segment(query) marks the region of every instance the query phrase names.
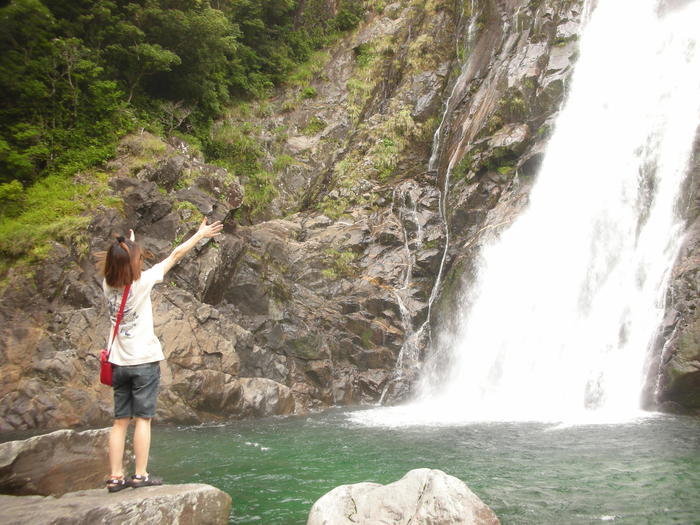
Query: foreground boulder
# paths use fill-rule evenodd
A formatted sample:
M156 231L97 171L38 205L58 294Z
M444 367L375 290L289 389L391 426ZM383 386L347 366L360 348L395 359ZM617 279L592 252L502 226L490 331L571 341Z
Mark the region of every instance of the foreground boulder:
M436 525L445 524L493 525L500 523L495 513L473 493L464 482L439 470L427 469L410 470L402 479L385 486L380 484L367 482L337 487L322 497L313 505L306 525L355 525L384 523L417 525L424 524Z
M216 525L228 523L231 501L230 496L220 490L206 484L187 484L129 489L110 495L105 489L86 490L67 494L59 498L35 496L0 496L0 506L3 510L2 522L7 525L25 525L29 523L36 525L88 525L101 524L120 525L124 524L175 525Z
M71 430L61 430L19 441L12 441L0 444L0 493L18 495L51 495L58 496L70 491L99 487L103 483L108 463L108 444L109 428L79 432Z

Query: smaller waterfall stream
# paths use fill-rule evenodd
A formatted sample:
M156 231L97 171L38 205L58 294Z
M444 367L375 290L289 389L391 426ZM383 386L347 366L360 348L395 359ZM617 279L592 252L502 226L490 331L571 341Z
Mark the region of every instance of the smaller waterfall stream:
M392 386L405 379L407 367L414 368L419 365L419 339L423 332L424 324L418 331L414 330L411 313L406 304L408 300L415 262L414 253L422 248L424 234L418 214L418 204L417 199L419 192L415 182L408 181L395 188L392 195L392 212L396 217L401 226L404 243L404 270L402 286L398 289L392 288L392 292L396 299L399 307L404 333L404 341L398 355L392 378L384 388L379 400L379 405L383 403ZM412 236L406 226L407 223L415 225L415 231Z
M662 316L668 276L682 238L682 225L676 214L678 197L684 181L700 114L700 2L693 2L660 17L655 0L600 0L581 40L581 55L573 78L569 99L559 118L527 210L506 231L483 246L477 278L462 314L463 322L452 343L454 362L446 377L432 378L440 390L396 413L397 424L417 421L512 420L570 420L576 413L616 418L634 415L638 409L647 349Z
M393 291L399 305L404 331L404 341L398 355L392 379L386 385L378 402L381 406L392 387L397 383L405 379L407 366L420 367L419 354L422 340L429 335L431 308L439 292L449 245L449 230L445 209L449 179L455 159L451 159L443 183L439 201L439 215L442 222L444 234L444 246L438 271L428 301L428 313L425 320L418 329L414 329L412 320L404 299L403 294L410 286L414 261L414 252L422 247L423 235L420 229L420 222L417 217L416 198L411 195L414 188L413 183L410 182L394 189L392 197L392 211L397 217L403 229L406 260L406 270L403 284L401 289ZM444 108L440 122L433 135L431 154L428 164L428 171L436 174L442 146L443 131L447 120L453 109L453 98L464 89L468 73L466 61L461 64L460 73L453 86ZM475 14L475 0L471 0L467 33L463 48L466 57L475 36L477 21ZM403 222L407 214L412 214L418 227L412 251L409 241L409 235ZM456 38L456 43L458 47L457 56L459 56L460 39ZM464 6L459 19L465 16Z

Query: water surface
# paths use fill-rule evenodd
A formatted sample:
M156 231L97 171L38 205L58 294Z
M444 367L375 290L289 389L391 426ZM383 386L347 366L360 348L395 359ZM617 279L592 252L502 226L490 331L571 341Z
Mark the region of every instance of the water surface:
M387 483L397 480L412 468L436 468L461 479L496 512L503 524L584 524L606 522L629 524L700 524L700 419L674 416L652 416L627 423L567 426L539 423L477 423L448 426L405 426L398 428L364 425L356 421L357 411L334 411L302 417L273 418L214 426L178 427L155 427L150 469L171 483L200 482L215 485L231 495L235 504L230 523L303 524L314 501L337 485L367 481Z

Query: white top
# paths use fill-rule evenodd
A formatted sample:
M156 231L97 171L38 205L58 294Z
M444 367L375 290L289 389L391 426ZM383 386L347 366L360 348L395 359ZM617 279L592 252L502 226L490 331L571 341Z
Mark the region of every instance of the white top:
M164 356L160 342L154 333L151 296L151 290L155 284L162 282L164 275L163 261L142 272L140 278L132 283L127 299L116 340L112 343L109 361L117 365L134 365L148 363L163 360ZM103 279L103 290L107 300L111 323L108 344L113 332L123 293L123 289L109 287Z

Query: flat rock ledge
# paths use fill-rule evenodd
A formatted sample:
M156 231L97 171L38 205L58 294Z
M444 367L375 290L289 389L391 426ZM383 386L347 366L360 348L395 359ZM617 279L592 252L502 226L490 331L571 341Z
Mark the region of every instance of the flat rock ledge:
M203 484L181 484L125 490L110 494L104 489L94 489L68 493L58 498L53 497L0 495L0 508L2 512L2 523L6 525L89 525L103 524L118 525L222 525L228 523L231 504L230 496L217 488Z
M473 493L464 482L439 470L423 468L410 471L402 479L387 485L367 482L337 487L323 496L313 505L306 525L374 525L379 524L410 525L499 525L500 521L492 510Z

